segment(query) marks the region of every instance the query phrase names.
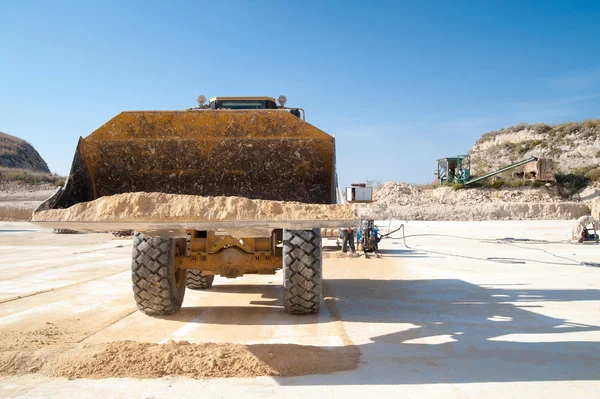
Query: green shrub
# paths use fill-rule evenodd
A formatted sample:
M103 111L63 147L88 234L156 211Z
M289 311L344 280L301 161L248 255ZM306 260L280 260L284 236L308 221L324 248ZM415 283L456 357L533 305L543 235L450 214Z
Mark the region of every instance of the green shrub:
M493 132L484 133L481 138L480 141L485 141L489 139L491 139L499 133L495 131Z
M531 126L531 127L536 133L541 134L545 133L551 130L553 128L549 125L544 123L538 123Z
M17 168L12 168L0 167L0 181L9 182L17 181L18 184L25 183L35 185L44 183L49 184L55 184L56 181L60 180L64 181L66 179L57 174L53 174L42 172L38 172L27 169Z
M595 168L590 170L585 173L585 177L589 178L592 181L600 181L600 168Z
M513 149L519 148L520 144L512 143L513 142L508 142L503 145L503 146L505 150L510 151L515 150Z
M514 178L513 179L507 180L505 181L505 185L509 187L521 187L528 186L530 185L530 181L526 179Z
M515 150L521 155L522 155L537 147L541 146L545 148L547 145L546 141L540 140L529 140L531 141L526 141L521 143L517 145L516 146Z
M63 187L65 183L65 181L63 180L57 180L54 182L54 186L59 187Z
M491 187L498 189L502 187L505 183L505 182L506 181L498 179L500 180L497 180L492 183L491 182Z
M559 194L563 197L566 198L570 197L583 189L588 186L591 180L590 178L583 174L572 173L570 174L556 174L556 180Z
M600 119L590 120L592 119L587 119L583 121L583 126L588 129L593 129L600 125Z
M452 189L457 190L463 189L465 187L463 183L458 183L456 182L451 184Z
M529 127L530 126L526 123L520 123L518 124L511 129L513 130L511 131L516 132L528 129Z

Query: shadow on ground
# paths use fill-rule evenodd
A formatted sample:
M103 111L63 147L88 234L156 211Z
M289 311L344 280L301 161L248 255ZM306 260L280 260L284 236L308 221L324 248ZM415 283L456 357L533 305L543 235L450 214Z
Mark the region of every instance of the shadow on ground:
M490 382L595 380L600 378L600 342L595 342L600 335L592 336L583 334L600 330L600 326L575 323L533 312L544 302L600 301L600 290L529 289L519 284L510 285L514 288L489 288L454 279L404 280L334 279L327 281L325 289L326 302L334 316L339 315L350 337L364 335L364 331L373 331L368 343L357 345L361 353L361 366L355 371L323 375L278 379L281 385L411 384ZM265 300L258 303L260 307L222 307L218 311L229 316L211 320L216 324L304 324L323 322L318 316L265 317L272 311L281 312L280 287L275 285L232 285L215 287L215 293L263 293ZM207 310L201 307L186 308L180 317L190 320L192 315ZM378 331L387 332L378 336Z

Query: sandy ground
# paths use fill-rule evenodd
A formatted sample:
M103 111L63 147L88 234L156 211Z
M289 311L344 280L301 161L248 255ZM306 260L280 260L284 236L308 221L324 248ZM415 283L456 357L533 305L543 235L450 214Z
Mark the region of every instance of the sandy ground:
M36 190L27 190L23 189L22 191L12 191L8 190L0 191L0 220L5 220L26 221L30 219L33 211L40 203L48 198L54 193L56 189Z
M380 258L325 258L325 305L318 316L290 316L282 312L280 274L272 276L249 276L234 280L218 278L210 291L187 291L182 312L163 318L148 317L136 310L131 293L129 272L130 240L103 234L56 235L24 223L0 222L0 345L5 348L51 347L66 343L99 344L125 340L154 343L176 341L271 345L301 345L330 349L350 347L360 350L360 362L355 370L291 377L193 379L181 376L146 379L119 378L101 379L50 378L36 373L0 377L0 396L5 397L258 397L350 397L376 395L383 397L562 397L595 397L600 389L600 268L591 263L600 261L600 246L566 244L572 227L569 221L501 221L493 222L410 222L406 227L408 249L398 237L383 242ZM516 241L498 240L506 237L545 241Z

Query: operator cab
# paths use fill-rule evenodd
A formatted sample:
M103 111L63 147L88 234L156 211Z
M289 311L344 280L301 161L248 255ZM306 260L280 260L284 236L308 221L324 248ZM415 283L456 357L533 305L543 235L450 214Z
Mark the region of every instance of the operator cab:
M215 97L210 100L208 108L211 109L228 109L232 110L255 109L277 109L276 100L270 97Z
M200 107L187 109L190 111L193 110L276 110L289 110L289 113L305 121L305 111L301 108L292 108L284 107L287 99L284 95L279 96L277 100L274 98L265 96L243 97L212 97L207 105L205 95L199 95L196 100Z

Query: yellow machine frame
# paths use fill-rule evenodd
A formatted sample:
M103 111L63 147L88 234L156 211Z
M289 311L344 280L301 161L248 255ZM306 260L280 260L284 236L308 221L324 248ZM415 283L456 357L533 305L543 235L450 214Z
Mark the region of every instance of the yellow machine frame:
M240 277L244 274L274 274L276 270L281 268L282 262L282 251L281 246L282 230L274 230L271 237L253 237L239 238L214 231L204 231L186 230L187 239L179 239L176 247L175 266L182 269L193 269L202 270L203 275L211 275L216 274L230 278Z

